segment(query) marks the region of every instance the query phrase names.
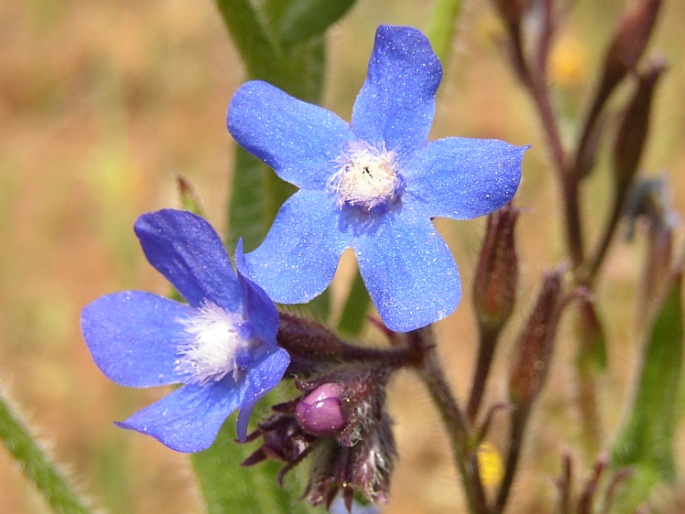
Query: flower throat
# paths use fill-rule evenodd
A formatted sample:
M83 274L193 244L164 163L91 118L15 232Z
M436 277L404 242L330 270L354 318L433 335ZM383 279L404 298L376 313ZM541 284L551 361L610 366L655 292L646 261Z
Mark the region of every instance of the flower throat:
M355 142L350 145L350 149L337 160L340 165L338 171L331 176L327 182L327 189L337 195L339 208L345 205L358 206L368 211L378 206L390 204L398 198L402 180L398 173L398 169L395 152L386 150L384 146L377 148L371 146L363 142Z

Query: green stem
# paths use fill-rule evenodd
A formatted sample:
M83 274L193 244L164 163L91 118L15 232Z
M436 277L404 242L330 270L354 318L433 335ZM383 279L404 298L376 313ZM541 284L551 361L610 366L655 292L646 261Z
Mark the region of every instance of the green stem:
M436 54L441 61L444 67L446 67L454 35L455 29L456 21L461 11L462 4L461 0L437 0L430 17L428 29L426 32Z
M45 452L31 435L28 429L14 409L0 391L0 438L5 444L9 452L19 463L26 476L34 483L36 487L45 497L48 503L55 512L69 514L88 514L92 512L86 505L84 501L67 482L65 477L48 457Z

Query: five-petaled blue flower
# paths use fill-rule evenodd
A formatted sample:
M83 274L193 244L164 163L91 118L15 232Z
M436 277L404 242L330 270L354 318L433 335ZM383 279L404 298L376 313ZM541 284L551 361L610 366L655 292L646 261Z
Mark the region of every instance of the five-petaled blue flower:
M366 80L354 104L351 125L326 109L297 100L261 80L248 82L235 93L228 110L227 122L230 132L243 147L272 167L281 178L301 188L283 204L263 244L245 256L250 275L275 301L283 303L304 303L321 293L333 279L340 255L348 246L354 249L362 277L384 323L395 331L409 331L450 315L460 300L461 288L457 269L451 253L431 222L434 217L465 219L486 215L510 201L519 185L524 149L496 140L449 138L428 142L435 106L435 96L443 70L425 35L411 27L382 26L378 29Z
M236 260L238 271L236 276L222 243L217 234L205 220L189 212L173 210L163 210L141 216L136 222L135 230L149 262L168 279L187 300L187 305L148 292L128 291L107 295L86 306L81 319L82 331L94 360L107 377L125 386L148 387L179 383L183 386L117 425L150 435L176 451L194 452L210 447L227 415L240 408L237 427L239 438L245 440L250 412L256 401L279 383L289 363L288 353L276 345L275 339L279 321L275 306L262 290L242 274L242 250L239 245Z

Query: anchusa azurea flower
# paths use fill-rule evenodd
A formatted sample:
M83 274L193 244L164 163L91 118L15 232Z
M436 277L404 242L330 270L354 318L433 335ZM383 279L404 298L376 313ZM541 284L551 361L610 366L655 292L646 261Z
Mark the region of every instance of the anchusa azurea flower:
M486 215L510 201L518 187L524 149L496 140L449 138L427 141L435 109L435 96L443 70L425 35L411 27L382 26L378 29L366 80L354 104L351 125L326 109L297 100L268 83L253 80L240 87L231 101L226 119L230 132L243 147L271 166L281 178L301 188L283 204L263 244L245 256L250 275L277 303L305 303L322 292L332 280L342 251L350 247L354 249L363 279L384 323L394 331L409 331L448 316L459 302L462 289L453 256L431 222L434 217L465 219Z
M86 306L82 314L82 332L95 362L110 379L125 386L144 387L178 384L183 386L117 425L151 435L173 450L194 452L210 447L227 416L239 408L237 427L239 439L245 440L250 412L256 401L279 383L289 363L289 354L275 343L279 320L275 306L262 290L241 273L242 252L239 244L236 258L238 271L234 271L220 238L205 220L189 212L173 210L163 210L141 216L135 223L135 231L149 262L168 279L189 304L181 303L144 291L127 291L107 295Z

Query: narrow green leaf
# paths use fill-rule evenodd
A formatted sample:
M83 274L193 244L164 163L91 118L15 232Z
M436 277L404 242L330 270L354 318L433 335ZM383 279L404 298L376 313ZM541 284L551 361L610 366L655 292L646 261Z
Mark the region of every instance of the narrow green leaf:
M12 457L19 463L26 476L44 496L47 502L55 512L67 514L88 514L92 512L87 506L85 502L70 485L63 474L49 458L34 438L24 423L5 397L0 393L0 438L4 443Z
M182 207L185 210L206 218L206 216L202 207L202 203L198 194L194 186L184 176L178 176L176 180Z
M445 68L448 61L458 19L461 12L462 4L462 0L437 0L434 5L429 21L428 29L426 33L432 45L435 52Z
M293 2L289 2L286 9L282 12L279 25L280 39L284 46L291 46L296 43L302 42L321 34L348 12L356 0L300 0Z
M315 511L301 496L305 486L293 471L285 477L284 488L279 487L276 476L284 464L272 460L268 460L250 467L242 467L241 463L259 446L259 442L242 445L235 441L234 417L231 417L223 426L214 444L208 450L191 455L193 466L200 480L200 485L207 508L207 514L259 513L280 514L308 514ZM260 419L267 416L266 408L258 406L252 416Z
M365 316L369 306L370 299L364 283L358 270L357 271L352 286L349 293L340 319L337 328L339 332L344 333L350 336L356 336L360 334L366 320Z
M682 270L674 279L650 333L644 350L642 367L633 407L613 446L612 453L612 464L616 467L633 466L636 472L626 488L624 504L630 511L646 499L653 486L660 481L671 481L675 476L675 464L673 456L674 433L678 423L677 405L682 369L683 347L683 307L681 298Z
M258 13L249 0L215 0L230 35L240 54L251 78L267 80L280 87L284 86L283 82L286 75L284 71L284 60L275 41L269 35Z

